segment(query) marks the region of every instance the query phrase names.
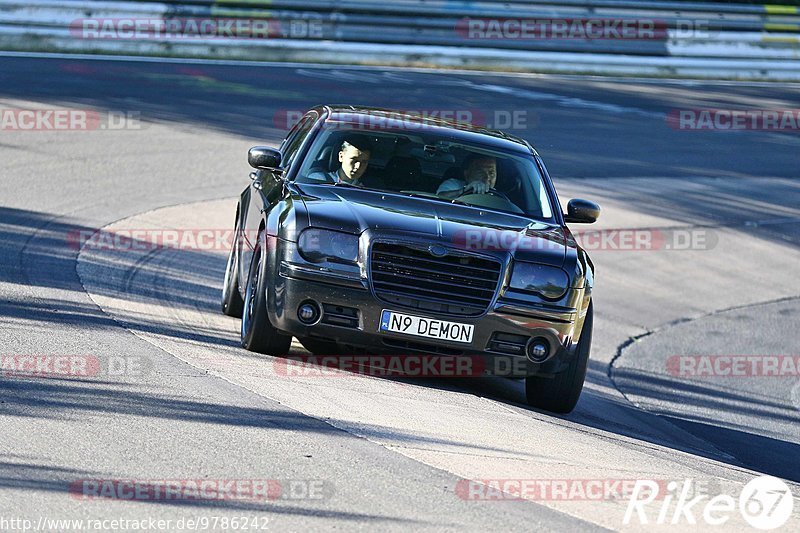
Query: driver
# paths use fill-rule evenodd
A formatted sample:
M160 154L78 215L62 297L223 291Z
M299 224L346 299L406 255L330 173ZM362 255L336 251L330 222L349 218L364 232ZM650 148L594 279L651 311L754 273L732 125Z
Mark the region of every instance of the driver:
M497 178L496 161L494 157L476 154L472 154L465 159L463 173L464 179L452 178L444 181L439 187L436 194L449 199L453 199L468 193L481 194L486 194L490 189L494 188Z

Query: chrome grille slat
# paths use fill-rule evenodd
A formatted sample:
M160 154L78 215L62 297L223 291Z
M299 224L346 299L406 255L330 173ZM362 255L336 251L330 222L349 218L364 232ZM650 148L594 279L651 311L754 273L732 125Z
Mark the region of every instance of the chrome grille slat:
M428 259L427 257L418 255L405 255L383 252L378 252L379 255L383 255L389 258L404 260L417 260L442 266L451 267L456 267L460 266L466 269L481 271L485 272L489 274L494 274L495 270L483 267L474 266L465 264L457 264L452 262L448 262L435 259ZM481 261L488 262L485 260L479 259ZM412 250L415 252L420 252L417 250ZM430 258L434 257L429 255Z
M412 275L413 274L403 274L403 278L413 280L422 283L432 284L431 283L443 285L447 287L452 287L463 288L464 284L455 283L438 279ZM468 287L478 292L488 292L493 294L495 289L494 283L491 288L471 287ZM390 274L386 272L376 272L372 275L395 279L397 273Z
M400 244L374 242L370 260L372 286L377 296L387 302L420 309L426 308L421 302L440 304L452 314L467 316L479 315L486 311L493 299L502 270L500 262L489 258L461 253L435 257L427 251Z
M408 292L396 292L386 289L380 292L381 295L402 297L404 298L429 302L443 304L448 304L440 298L422 296L418 294L414 294L410 297ZM459 306L475 309L480 309L473 304L471 305L467 303L458 303ZM420 306L414 306L418 308ZM473 314L478 314L477 312Z

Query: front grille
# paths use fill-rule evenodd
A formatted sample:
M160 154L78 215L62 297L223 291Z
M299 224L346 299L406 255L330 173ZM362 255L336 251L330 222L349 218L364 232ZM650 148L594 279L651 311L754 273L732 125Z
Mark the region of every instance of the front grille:
M375 242L372 247L371 264L371 282L377 297L386 302L426 311L465 316L475 316L484 313L492 301L500 278L501 266L499 261L472 255L452 254L437 258L427 251L403 245Z

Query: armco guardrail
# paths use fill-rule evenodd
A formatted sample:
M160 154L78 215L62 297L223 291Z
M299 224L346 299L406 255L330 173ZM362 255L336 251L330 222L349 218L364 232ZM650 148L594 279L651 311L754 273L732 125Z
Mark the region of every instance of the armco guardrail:
M136 1L120 2L57 0L0 0L0 49L20 50L172 55L249 59L432 65L544 71L778 79L800 79L800 12L797 6L620 0L566 0L562 2L482 0L477 2L416 0L377 1L373 0L174 0L167 2Z

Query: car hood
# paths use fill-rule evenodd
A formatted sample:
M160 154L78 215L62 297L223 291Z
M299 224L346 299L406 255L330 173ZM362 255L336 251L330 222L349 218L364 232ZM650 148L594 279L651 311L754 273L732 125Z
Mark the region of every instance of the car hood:
M567 239L562 227L512 214L390 193L325 185L296 184L308 214L310 226L358 234L368 230L377 234L398 235L439 243L443 245L498 255L513 253L515 259L563 267L568 247L575 246L573 239Z

